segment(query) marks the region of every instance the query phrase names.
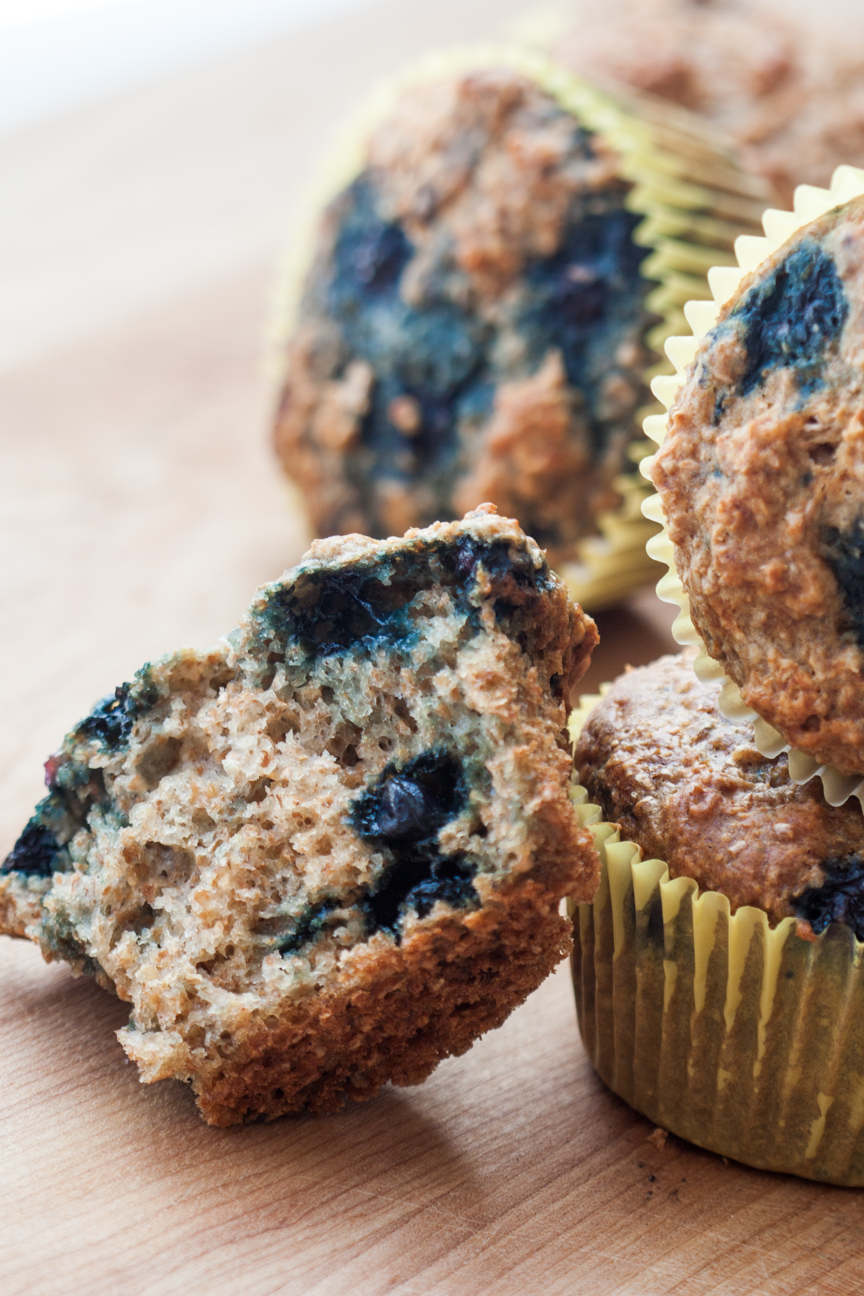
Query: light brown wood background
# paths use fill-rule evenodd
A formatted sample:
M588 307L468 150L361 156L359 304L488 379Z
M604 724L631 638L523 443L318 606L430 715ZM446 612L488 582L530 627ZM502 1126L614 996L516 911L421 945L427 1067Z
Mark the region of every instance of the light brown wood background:
M374 80L435 43L486 36L524 9L524 0L390 1L0 140L0 855L5 854L41 793L41 762L72 722L143 661L186 642L204 647L232 624L256 585L298 559L305 541L302 522L268 455L261 345L274 263L333 130ZM848 1293L864 1290L864 1195L749 1171L671 1139L664 1144L593 1076L579 1042L566 968L550 980L508 1023L418 1089L386 1092L379 1100L336 1116L219 1132L204 1127L182 1085L141 1086L112 1035L127 1016L124 1006L21 943L1 942L0 953L0 1293L110 1296L431 1293L729 1293ZM591 683L669 648L669 614L649 591L600 619L604 638Z

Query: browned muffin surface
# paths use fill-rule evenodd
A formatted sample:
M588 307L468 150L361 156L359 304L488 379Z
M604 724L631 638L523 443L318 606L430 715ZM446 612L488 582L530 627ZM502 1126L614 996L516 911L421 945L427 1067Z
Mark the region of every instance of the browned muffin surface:
M740 688L743 699L795 748L845 771L864 773L864 384L864 199L856 199L805 227L744 280L704 340L670 411L667 436L651 471L663 504L679 574L689 598L690 615L708 650Z
M569 892L590 899L600 864L567 794L571 764L565 729L569 692L587 666L597 631L573 604L532 540L487 507L463 519L382 543L351 535L318 544L299 566L260 591L229 642L209 653L181 652L145 668L75 727L46 767L49 791L0 871L1 929L36 940L48 959L64 959L132 1004L132 1017L118 1037L146 1081L173 1077L191 1082L204 1117L218 1125L306 1109L326 1111L375 1094L382 1083L412 1084L506 1017L568 951L571 931L559 904Z
M687 655L665 657L621 676L592 712L575 746L575 765L578 776L607 819L620 824L623 837L640 845L645 856L666 860L672 876L693 877L701 887L725 893L734 908L751 904L765 909L774 920L793 914L817 931L834 917L856 924L861 906L861 935L864 931L864 906L860 899L864 869L864 817L856 800L837 808L826 805L818 779L799 787L790 781L785 754L769 761L752 746L752 723L727 720L717 709L718 684L699 682Z

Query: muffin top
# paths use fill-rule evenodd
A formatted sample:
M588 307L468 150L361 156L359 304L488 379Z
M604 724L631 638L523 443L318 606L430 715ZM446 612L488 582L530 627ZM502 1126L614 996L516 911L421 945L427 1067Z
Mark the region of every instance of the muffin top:
M827 806L818 779L799 787L790 780L785 754L769 761L752 746L752 725L726 719L717 709L718 684L698 681L687 654L666 657L620 676L590 715L576 743L574 762L580 780L607 820L619 823L623 837L640 845L645 857L657 857L667 862L671 876L691 876L701 887L725 893L734 909L744 904L762 907L774 921L790 915L798 916L801 935L817 934L833 921L844 921L864 940L864 818L856 800L839 807Z
M526 76L504 67L446 77L408 90L367 141L362 170L324 211L293 335L285 348L285 379L276 424L276 445L287 473L303 488L317 535L356 530L378 537L455 516L487 499L520 521L556 563L574 557L577 539L596 530L595 516L620 502L613 481L630 464L626 450L640 431L635 415L645 400L646 328L656 320L645 304L651 285L639 271L648 250L631 237L641 217L627 208L630 185L621 178L619 154Z
M690 615L709 652L739 687L745 703L777 729L791 746L848 773L864 773L864 271L864 198L857 198L806 226L744 280L704 339L669 414L667 438L655 460L653 477L662 501L679 574L690 601Z

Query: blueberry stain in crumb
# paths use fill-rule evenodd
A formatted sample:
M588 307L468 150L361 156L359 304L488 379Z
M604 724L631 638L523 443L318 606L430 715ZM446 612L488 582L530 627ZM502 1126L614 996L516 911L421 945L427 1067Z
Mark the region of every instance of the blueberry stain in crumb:
M552 577L549 570L538 571L526 551L513 552L506 541L482 543L469 537L461 541L452 552L445 553L442 560L464 587L466 592L481 580L494 607L496 622L505 627L519 609L550 588ZM476 617L476 609L472 608L469 615ZM523 643L523 649L528 650L528 645Z
M305 945L314 941L326 925L329 917L338 906L338 902L333 899L325 899L317 904L308 906L297 918L284 920L283 934L278 935L274 943L279 953L284 954L297 952Z
M321 570L302 573L289 585L276 587L258 615L260 629L266 639L276 638L284 648L296 642L307 656L314 659L353 648L364 642L396 642L412 632L410 623L401 613L432 580L429 571L408 563L394 563L388 573L362 567L352 570Z
M792 900L796 915L809 922L815 934L820 934L832 923L841 923L851 928L859 940L864 940L864 855L857 852L849 856L828 858L822 864L824 880L820 887L808 888Z
M811 239L805 239L763 281L752 288L732 314L732 318L741 320L744 326L743 342L747 353L746 368L737 388L743 397L759 386L768 370L780 367L793 367L801 395L811 394L821 383L821 367L827 349L838 341L848 315L848 303L833 259Z
M133 683L125 683L119 686L113 694L100 701L77 727L78 734L85 738L96 738L110 750L117 750L127 744L136 720L154 705L158 697L158 691L146 680L146 667L141 677Z
M864 651L864 518L858 518L850 529L844 533L833 527L824 527L821 534L824 555L836 579L841 592L845 611L849 626L860 648Z
M38 823L38 816L34 816L21 834L12 850L0 868L0 873L18 872L33 877L50 878L55 871L62 870L63 862L57 856L65 857L65 853L53 833L45 825Z
M467 787L460 761L447 751L431 751L420 755L400 768L388 766L374 785L354 801L349 819L362 840L383 854L387 863L382 877L362 900L370 935L381 928L399 938L399 924L403 911L413 909L423 918L439 899L463 907L480 902L473 884L474 866L462 853L444 855L439 848L438 835L442 827L458 815L467 803Z
M502 620L536 595L548 591L553 579L549 570L537 571L528 552L512 549L507 541L481 542L467 537L455 545L432 543L414 554L403 555L386 565L362 565L349 569L320 569L301 573L290 585L276 585L255 615L262 652L286 653L296 644L309 662L349 650L370 650L381 644L410 646L417 633L409 610L418 594L436 585L451 589L468 618L476 619L477 610L471 593L482 576L485 595L495 604L496 619Z
M523 550L515 552L506 540L480 541L470 536L462 538L452 550L452 558L445 552L444 565L451 566L454 574L460 581L475 581L480 566L493 585L512 580L519 588L545 591L551 588L553 579L549 570L538 572L529 554Z

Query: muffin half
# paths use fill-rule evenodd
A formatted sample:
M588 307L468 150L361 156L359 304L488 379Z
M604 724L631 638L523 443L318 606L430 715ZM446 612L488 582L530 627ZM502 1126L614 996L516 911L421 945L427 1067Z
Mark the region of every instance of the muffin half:
M383 543L355 535L320 543L295 570L260 591L229 642L208 653L181 652L144 668L75 727L46 767L48 791L0 871L2 929L37 941L47 960L62 959L132 1004L132 1017L118 1037L146 1081L175 1077L191 1082L204 1118L219 1125L305 1109L328 1111L375 1094L382 1083L417 1084L446 1056L463 1052L534 989L570 947L569 925L558 909L565 894L592 895L600 863L568 797L570 760L565 728L570 690L588 664L597 631L571 603L537 547L511 522L488 510Z

